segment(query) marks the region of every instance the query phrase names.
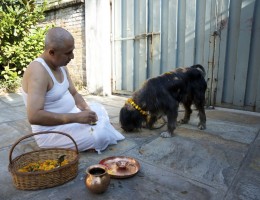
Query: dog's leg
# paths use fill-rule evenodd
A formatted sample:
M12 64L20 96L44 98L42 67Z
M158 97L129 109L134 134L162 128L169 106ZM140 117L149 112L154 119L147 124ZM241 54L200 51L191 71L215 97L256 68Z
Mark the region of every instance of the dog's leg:
M153 115L148 119L147 124L147 128L152 129L154 124L157 120L157 116L155 115Z
M174 130L176 129L176 125L178 113L178 107L173 111L168 113L167 116L167 122L168 120L167 126L167 130L168 128L167 132L162 132L160 136L164 138L168 138L173 136Z
M183 103L183 104L185 111L184 118L178 121L178 124L187 124L189 122L191 113L192 113L192 111L191 107L192 103L190 102L187 102Z
M206 116L205 111L204 104L200 103L199 104L195 104L195 105L198 110L199 121L198 126L199 129L202 130L206 129Z

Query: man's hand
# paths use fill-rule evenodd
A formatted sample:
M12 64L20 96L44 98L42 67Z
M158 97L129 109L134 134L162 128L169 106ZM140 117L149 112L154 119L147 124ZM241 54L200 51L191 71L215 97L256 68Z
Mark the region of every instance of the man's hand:
M84 110L78 113L77 118L78 123L91 124L96 123L97 120L98 122L98 118L95 112L94 112L89 109L85 110Z

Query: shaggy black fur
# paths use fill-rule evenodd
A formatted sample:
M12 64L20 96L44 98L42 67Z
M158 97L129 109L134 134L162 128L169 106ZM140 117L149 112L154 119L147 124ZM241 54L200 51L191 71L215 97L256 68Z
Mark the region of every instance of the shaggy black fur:
M160 133L162 137L171 137L176 127L179 103L182 103L185 109L185 113L184 118L179 123L188 123L192 111L191 106L193 103L198 110L199 121L198 128L201 129L206 129L206 118L204 106L205 106L205 93L207 86L207 84L204 78L205 74L204 68L200 65L196 65L186 68L178 68L175 70L147 80L140 89L133 93L133 101L144 111L148 111L149 115L147 116L142 114L129 103L127 101L120 111L120 122L122 129L128 132L142 128L143 123L146 123L147 128L152 128L159 116L166 115L167 117L167 132Z

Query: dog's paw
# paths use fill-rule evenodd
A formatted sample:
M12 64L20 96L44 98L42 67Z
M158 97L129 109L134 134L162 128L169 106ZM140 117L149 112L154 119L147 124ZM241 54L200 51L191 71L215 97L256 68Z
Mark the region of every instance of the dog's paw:
M163 132L159 135L164 138L168 138L173 137L171 136L173 135L168 132Z
M200 123L198 125L198 129L203 130L207 129L206 128L206 124Z
M189 120L185 119L182 119L178 120L177 124L178 122L178 125L184 124L187 124Z

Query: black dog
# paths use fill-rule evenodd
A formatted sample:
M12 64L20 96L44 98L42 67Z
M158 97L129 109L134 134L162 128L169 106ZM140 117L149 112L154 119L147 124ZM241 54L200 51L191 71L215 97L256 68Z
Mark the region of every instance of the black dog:
M204 78L205 74L204 68L200 65L196 65L186 68L177 68L176 70L168 72L156 77L147 80L140 89L133 93L133 97L127 100L124 106L120 111L120 122L122 129L128 132L142 128L144 122L148 128L152 128L154 124L160 116L165 115L167 116L167 132L160 133L162 137L171 137L176 127L176 119L177 121L179 103L182 103L185 109L185 113L184 118L179 122L183 124L186 123L190 120L190 116L192 112L191 106L193 103L198 110L199 121L198 128L202 130L206 128L206 118L204 106L205 106L205 93L207 86L207 84Z

